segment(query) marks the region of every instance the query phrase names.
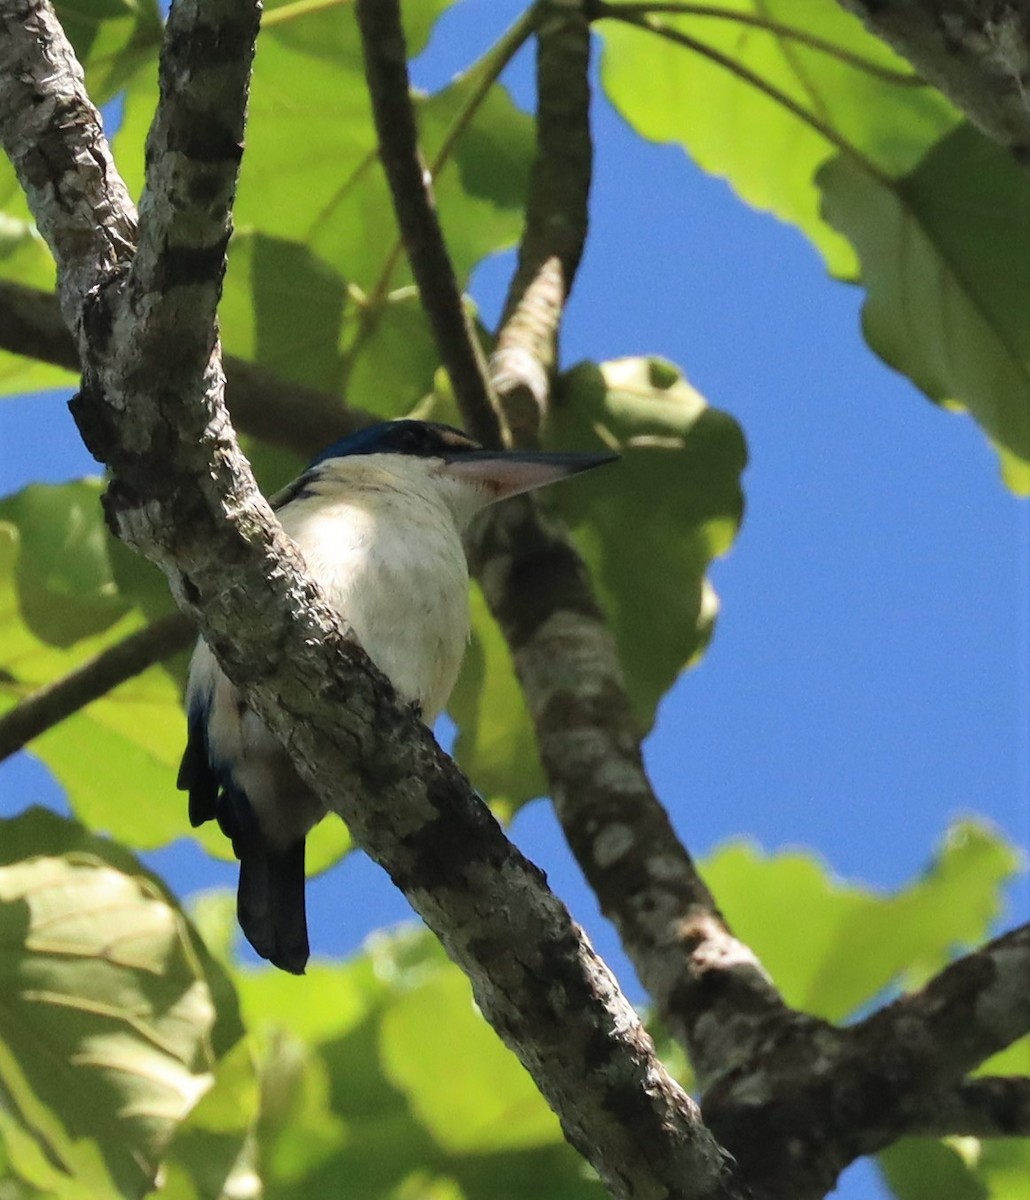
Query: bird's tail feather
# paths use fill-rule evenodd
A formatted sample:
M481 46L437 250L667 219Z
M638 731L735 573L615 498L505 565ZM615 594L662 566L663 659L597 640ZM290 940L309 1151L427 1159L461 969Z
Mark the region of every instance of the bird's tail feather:
M240 926L255 951L279 968L295 974L303 974L309 955L305 905L305 843L302 838L284 851L277 851L261 843L250 843L240 856L240 872L237 909Z

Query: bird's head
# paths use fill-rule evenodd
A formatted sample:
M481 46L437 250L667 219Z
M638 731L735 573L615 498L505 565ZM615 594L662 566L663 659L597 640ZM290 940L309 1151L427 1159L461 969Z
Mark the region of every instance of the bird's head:
M438 492L461 526L478 510L495 501L532 490L619 458L613 453L486 450L460 430L445 424L406 419L372 425L328 447L310 464L309 475L336 464L356 466L355 456L368 456L369 465L383 469L400 487L431 488Z

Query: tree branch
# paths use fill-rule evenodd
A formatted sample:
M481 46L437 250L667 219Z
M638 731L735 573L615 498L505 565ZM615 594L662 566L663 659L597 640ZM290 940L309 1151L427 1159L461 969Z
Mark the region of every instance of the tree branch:
M1022 926L948 966L920 991L904 996L853 1027L838 1028L804 1014L787 1011L766 1021L753 1055L736 1070L725 1072L703 1095L703 1111L707 1124L735 1156L740 1179L768 1200L814 1200L832 1189L840 1172L859 1155L875 1153L906 1134L957 1132L965 1124L1004 1133L1005 1111L1000 1105L1012 1094L1007 1087L964 1078L973 1067L1030 1031L1030 926ZM1013 1133L1023 1118L1012 1113Z
M159 359L142 357L121 343L134 335L134 325L113 294L91 304L88 322L77 314L92 296L63 277L60 284L90 370L75 408L92 446L110 465L113 480L105 508L117 532L164 567L178 601L193 614L231 677L293 755L301 774L350 826L356 840L384 866L469 975L482 1012L521 1058L558 1114L568 1137L588 1158L617 1197L732 1197L726 1159L703 1127L692 1102L662 1069L638 1020L607 971L536 870L517 853L466 781L359 648L342 632L334 614L302 573L296 554L253 484L222 407L217 347L208 361L199 319L188 323L176 387L160 378L173 342ZM217 213L198 213L199 240L179 239L193 195L175 185L191 176L191 164L152 164L147 257L132 275L131 300L153 323L143 344L154 345L153 329L164 326L174 338L169 312L193 286L208 300L213 286L191 273L168 280L165 268L182 267L184 246L194 245L210 269ZM58 43L65 73L51 84L75 93L80 113L85 112L80 76L69 73L70 52L55 21L45 37ZM19 41L19 59L5 63L21 76L40 53L36 31ZM209 29L182 41L182 52L219 45ZM44 130L46 138L79 137L73 123L61 122ZM65 257L77 280L92 283L97 273ZM0 106L0 137L22 116ZM172 285L163 296L147 292L147 283Z
M851 1033L858 1057L882 1056L885 1046L891 1055L889 1082L899 1092L917 1093L922 1089L958 1083L968 1072L1030 1030L1030 922L1007 933L951 964L919 991L899 998L852 1029Z
M1030 79L1030 12L1025 4L987 0L861 0L837 0L842 6L857 15L870 32L884 40L913 64L921 76L941 89L987 136L1008 147L1025 163L1030 155L1030 106L1027 102L1027 86Z
M83 315L81 298L98 288L127 264L136 235L135 209L115 167L98 113L84 91L82 70L50 5L43 0L6 0L0 11L0 140L18 175L39 229L55 257L58 269L58 292L65 321L77 336Z
M290 450L305 458L341 437L379 420L373 414L346 406L340 398L293 382L280 379L261 366L241 358L223 357L228 405L234 422L241 431ZM0 281L0 349L79 372L80 364L75 343L63 321L55 295L8 281Z
M0 762L16 752L45 731L155 663L189 646L197 634L193 622L182 613L176 612L164 616L92 658L64 676L40 688L0 718Z
M924 1096L920 1104L912 1106L904 1131L906 1135L935 1137L964 1136L983 1138L1030 1137L1030 1077L982 1076L966 1080L954 1087ZM892 1130L884 1134L884 1145L896 1139L897 1131Z
M511 650L527 702L556 810L571 848L668 1028L686 1047L701 1082L747 1059L763 1021L783 1011L779 996L752 952L732 935L651 786L642 761L640 741L614 645L585 567L565 531L529 497L500 506L475 526L470 544L472 566ZM589 29L581 2L554 5L539 30L537 152L532 171L525 233L491 367L498 392L518 444L533 444L548 404L560 318L580 260L587 230L591 158L589 115Z
M537 33L537 143L530 181L525 224L516 271L511 281L490 366L492 379L516 445L534 445L549 401L551 379L556 365L558 332L561 316L583 251L588 227L588 203L592 169L589 71L591 30L581 2L550 5Z
M361 33L366 73L379 142L380 158L388 180L399 225L420 296L468 433L486 446L499 446L502 439L501 424L491 399L485 359L466 310L443 237L432 194L430 176L420 154L407 68L407 56L398 0L357 0L356 13Z

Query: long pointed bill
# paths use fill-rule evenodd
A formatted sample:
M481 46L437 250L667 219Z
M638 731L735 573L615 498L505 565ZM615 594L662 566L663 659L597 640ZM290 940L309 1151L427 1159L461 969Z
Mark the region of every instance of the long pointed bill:
M620 456L614 453L503 451L476 450L457 454L448 460L445 470L452 475L478 481L494 492L496 500L548 485L573 475L617 460Z

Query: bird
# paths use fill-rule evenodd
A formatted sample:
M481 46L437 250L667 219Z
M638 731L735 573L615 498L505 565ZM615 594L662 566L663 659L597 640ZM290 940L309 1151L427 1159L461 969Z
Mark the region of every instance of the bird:
M473 517L487 505L615 460L617 453L488 450L457 428L436 422L402 419L368 426L322 450L299 477L271 499L272 507L327 599L395 690L430 727L449 701L469 639L468 568L462 537ZM207 643L199 638L191 660L186 690L187 742L176 785L188 794L188 815L193 828L215 819L239 859L237 914L242 931L258 955L290 974L304 974L309 955L305 899L305 838L327 810L297 774L285 750L225 674Z

